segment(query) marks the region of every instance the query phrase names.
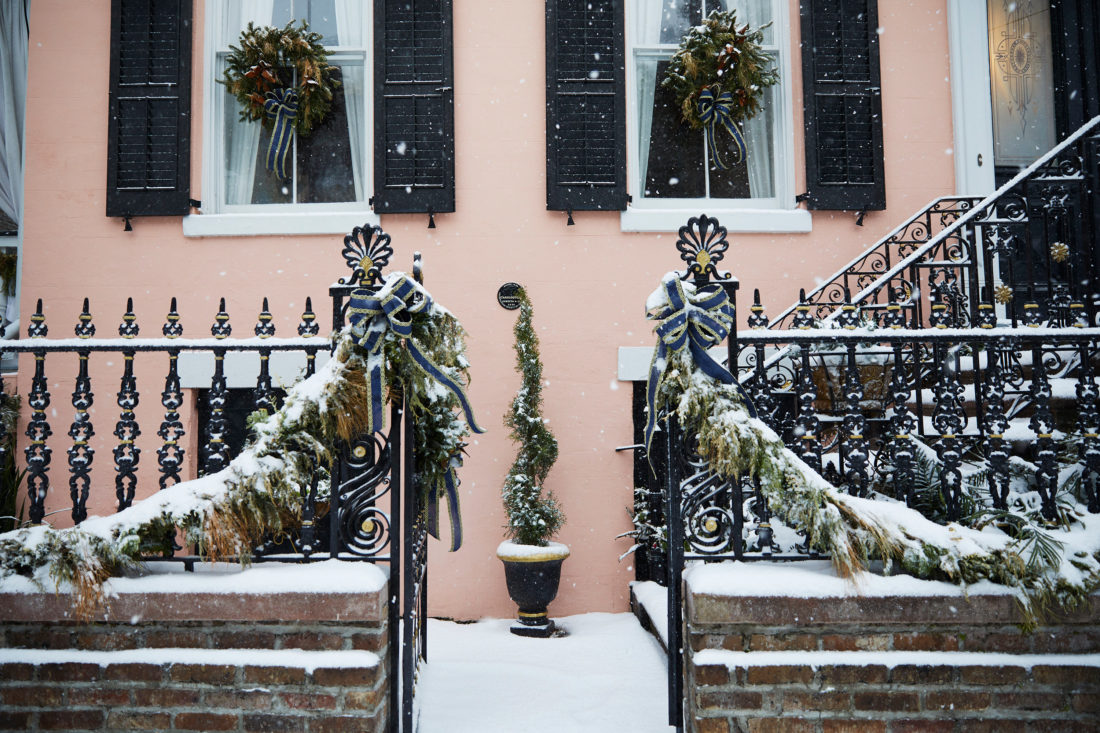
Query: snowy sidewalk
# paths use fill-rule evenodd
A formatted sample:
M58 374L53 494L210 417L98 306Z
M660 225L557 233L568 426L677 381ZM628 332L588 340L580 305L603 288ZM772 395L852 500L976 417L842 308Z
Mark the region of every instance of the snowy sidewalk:
M556 619L569 636L546 639L523 638L510 634L508 620L487 620L471 624L428 620L428 663L422 670L417 692L420 733L664 733L674 730L667 725L666 657L660 647L631 614L593 613Z

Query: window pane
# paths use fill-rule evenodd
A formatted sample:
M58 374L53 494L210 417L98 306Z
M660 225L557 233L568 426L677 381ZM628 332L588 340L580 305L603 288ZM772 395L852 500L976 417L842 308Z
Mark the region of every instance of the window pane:
M347 202L361 200L360 166L353 166L351 159L362 160L363 90L363 68L354 66L340 66L332 75L341 85L335 92L330 110L321 124L315 127L309 136L295 135L294 148L295 167L288 180L280 180L273 171L267 170L266 161L272 128L262 126L260 122L240 122L236 113L238 106L235 98L226 93L226 107L231 113L226 115L226 202L231 205L254 204ZM349 131L352 127L359 132L354 146ZM347 99L353 99L353 114L349 117Z

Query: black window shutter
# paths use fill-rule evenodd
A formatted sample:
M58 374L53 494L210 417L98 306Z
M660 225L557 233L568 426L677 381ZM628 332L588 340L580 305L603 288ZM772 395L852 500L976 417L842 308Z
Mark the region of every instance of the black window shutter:
M622 0L546 0L547 108L547 208L551 210L622 210L626 208L625 95L625 60Z
M111 62L110 71L106 215L113 216L184 215L189 209L192 0L112 0Z
M808 209L878 210L885 209L885 202L877 8L877 0L801 0L801 24Z
M408 213L451 212L455 211L452 9L452 0L375 0L374 26L375 70L375 118L374 125L375 177L374 210L378 213Z

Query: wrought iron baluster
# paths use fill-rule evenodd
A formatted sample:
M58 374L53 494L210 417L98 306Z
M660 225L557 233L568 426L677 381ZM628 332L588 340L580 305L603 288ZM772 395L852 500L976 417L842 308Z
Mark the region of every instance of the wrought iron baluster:
M30 500L29 517L32 523L41 523L45 515L45 500L49 487L48 473L52 450L47 443L47 439L53 434L45 415L50 403L50 395L44 369L45 351L34 351L35 370L28 396L28 404L32 411L25 434L31 440L25 449L27 464L26 481ZM35 315L41 316L41 300L38 311Z
M817 393L810 361L809 345L804 345L800 348L801 366L798 371L798 415L796 422L795 434L799 441L796 452L803 461L820 474L821 467L820 420L817 415L815 404Z
M1100 513L1100 456L1100 393L1093 375L1089 342L1083 342L1079 345L1080 353L1081 372L1076 388L1076 393L1078 409L1077 430L1080 435L1078 454L1081 467L1081 482L1086 495L1088 510L1093 513Z
M946 506L949 519L956 520L960 518L961 510L962 477L961 470L963 444L959 436L965 428L966 416L962 404L963 388L958 379L958 362L957 347L946 349L938 342L934 347L933 352L939 368L934 389L936 403L932 417L933 428L941 435L936 447L942 464L941 477L941 490Z
M117 398L117 403L121 410L114 432L119 441L113 450L116 467L116 494L119 512L132 504L134 498L137 481L136 472L141 450L136 446L136 439L141 433L134 412L139 402L139 394L133 370L134 350L123 351L124 369ZM118 330L120 337L127 339L136 338L140 330L133 312L133 299L128 297L126 311Z
M94 452L89 443L94 431L88 412L94 401L88 370L89 351L78 350L78 371L71 402L76 412L68 433L73 442L67 452L70 471L69 482L73 521L79 523L87 517L86 504L90 488L90 470ZM74 330L75 335L82 340L92 338L96 330L89 307L89 298L84 298L82 311Z
M224 359L227 348L215 348L214 353L214 371L208 396L208 404L210 411L204 443L204 472L208 474L215 473L225 467L229 459L229 449L225 441L228 425L224 412L228 397L228 393L224 370ZM219 310L215 317L215 322L211 328L211 333L217 340L223 340L231 334L232 329L223 296L219 302Z
M306 301L305 310L301 317L301 321L297 328L298 336L307 337L317 336L319 333L319 326L316 321L316 315L313 311L312 307L311 298L307 296ZM316 348L306 348L306 364L305 377L307 378L313 375L316 369Z
M134 350L123 352L124 370L116 400L121 410L114 432L119 441L113 452L116 466L116 492L119 512L132 504L134 498L137 481L136 472L141 450L135 443L141 432L134 413L139 401L136 379L133 373Z
M1030 395L1034 411L1029 422L1030 429L1037 434L1036 453L1036 486L1041 498L1041 513L1047 519L1053 521L1057 516L1055 500L1058 482L1057 450L1053 436L1054 422L1050 407L1052 392L1044 359L1043 347L1037 344L1032 350L1032 375Z
M867 471L869 460L868 441L866 437L866 420L862 411L862 403L864 392L859 367L857 363L855 344L848 344L847 349L847 363L844 390L846 409L842 425L840 448L841 464L841 471L847 481L849 492L855 495L862 496L866 495L868 482Z
M207 401L210 411L204 443L204 473L213 474L223 469L229 461L229 447L225 441L228 425L224 412L228 397L228 393L224 371L224 357L227 349L214 349L215 366Z
M161 403L165 409L165 415L157 434L163 442L157 453L160 470L159 485L161 490L182 480L179 473L183 463L185 452L182 441L185 434L179 411L183 403L183 394L178 373L178 350L170 350L169 355L169 368L161 398Z
M996 345L991 344L986 350L987 358L987 367L983 386L984 426L986 449L990 470L989 484L993 507L1006 510L1009 487L1008 464L1010 456L1010 446L1003 436L1010 426L1004 409L1005 383L999 351ZM1007 344L1007 350L1015 350L1015 345Z
M893 468L893 479L895 498L905 501L907 505L912 505L914 499L915 477L915 446L911 436L915 426L915 420L908 407L912 387L907 376L903 344L896 341L893 345L893 372L889 388L891 405L889 420L891 435L890 449Z
M270 374L270 349L259 349L260 369L254 394L254 410L264 410L268 414L274 413L275 409L272 399L272 382ZM275 328L268 304L268 298L264 297L262 309L254 329L255 334L262 339L267 339L275 334Z

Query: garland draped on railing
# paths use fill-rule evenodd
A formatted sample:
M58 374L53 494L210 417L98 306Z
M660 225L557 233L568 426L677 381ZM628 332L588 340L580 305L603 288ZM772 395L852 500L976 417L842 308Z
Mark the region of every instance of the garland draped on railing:
M208 560L236 558L245 564L264 538L299 529L303 502L318 466L331 462L338 441L349 441L381 426L369 371L375 367L391 377L382 381L399 389L414 416L418 485L435 507L441 494L452 500L453 548L462 540L457 515L457 470L467 426L454 410L462 401L473 429L478 430L460 389L467 376L462 326L447 310L435 306L427 292L400 272L388 276L376 297L394 313L404 310L400 328L385 328L375 353L359 345L365 334L354 335L350 327L338 334L333 357L316 374L290 389L280 410L253 424L254 440L222 471L168 487L116 514L89 518L75 527L58 530L42 525L0 534L0 579L16 573L43 583L51 579L59 590L69 584L77 617L88 620L104 600L103 581L141 563L141 558L167 551L181 532L182 540ZM365 332L376 327L373 317Z
M682 348L669 352L666 364L650 373L651 416L676 415L685 433L697 439L695 449L717 475L731 481L755 475L770 510L790 525L806 533L808 548L829 554L838 573L847 578L865 569L869 559L881 559L887 567L922 578L946 580L961 584L987 580L1016 589L1030 623L1051 604L1072 609L1100 585L1100 549L1097 545L1100 517L1081 512L1073 528L1049 532L1058 551L1052 554L1035 553L1026 537L1013 537L990 525L979 530L952 523L940 526L890 497L862 498L839 492L784 445L780 437L762 421L750 415L736 384L711 375L705 361L697 361L696 350ZM677 273L669 273L647 302L647 307L660 318L675 310L680 291L667 287ZM663 340L666 328L664 320L655 329Z

